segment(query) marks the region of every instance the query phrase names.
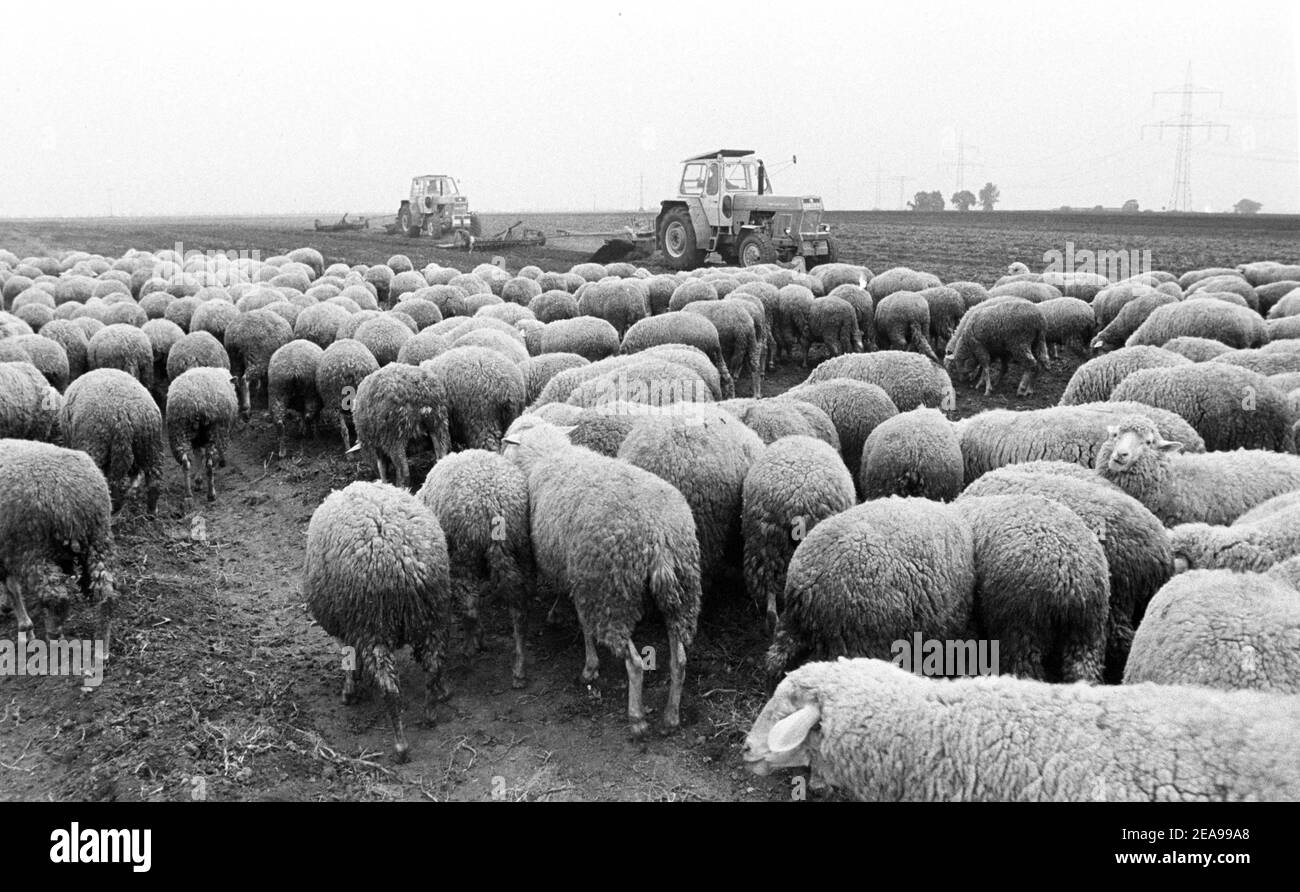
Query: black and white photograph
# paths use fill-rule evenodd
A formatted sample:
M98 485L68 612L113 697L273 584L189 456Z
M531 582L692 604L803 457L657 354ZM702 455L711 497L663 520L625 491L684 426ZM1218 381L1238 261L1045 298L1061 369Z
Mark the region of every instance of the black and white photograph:
M60 806L25 858L49 864L119 862L149 872L145 827L201 819L205 803L391 804L409 803L763 803L812 820L851 803L1069 803L1071 820L1102 804L1300 802L1300 9L1286 0L962 4L658 0L652 3L155 3L9 6L0 56L0 803ZM1177 812L1126 804L1086 853L1096 864L1167 863L1230 869L1251 864L1265 811ZM970 823L1043 821L1046 811L1016 809ZM262 805L223 812L223 821L270 820ZM462 804L437 819L489 820Z

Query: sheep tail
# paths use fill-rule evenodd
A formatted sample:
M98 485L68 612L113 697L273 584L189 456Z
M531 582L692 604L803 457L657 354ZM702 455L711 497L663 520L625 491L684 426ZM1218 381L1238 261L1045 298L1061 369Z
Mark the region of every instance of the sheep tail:
M700 596L699 570L679 565L676 553L665 535L660 534L652 549L647 581L650 594L663 615L670 632L676 635L683 645L689 645L693 640L698 619Z

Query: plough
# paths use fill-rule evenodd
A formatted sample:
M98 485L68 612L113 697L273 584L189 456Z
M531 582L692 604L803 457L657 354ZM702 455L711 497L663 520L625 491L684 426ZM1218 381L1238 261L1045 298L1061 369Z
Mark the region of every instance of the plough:
M453 231L453 241L436 245L437 248L460 250L468 252L483 251L494 251L522 247L546 245L546 235L539 230L524 226L522 219L491 236L477 237L464 228Z

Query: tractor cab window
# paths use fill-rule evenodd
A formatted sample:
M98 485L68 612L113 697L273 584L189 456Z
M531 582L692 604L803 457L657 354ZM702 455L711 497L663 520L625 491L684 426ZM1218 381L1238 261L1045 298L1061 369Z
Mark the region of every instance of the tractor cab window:
M715 162L708 165L705 192L710 196L718 194L719 188L718 164Z
M726 187L728 191L754 191L751 165L747 163L731 163L726 165Z
M691 163L686 165L683 170L683 175L680 187L680 194L687 195L699 195L703 193L705 184L705 165L701 163Z

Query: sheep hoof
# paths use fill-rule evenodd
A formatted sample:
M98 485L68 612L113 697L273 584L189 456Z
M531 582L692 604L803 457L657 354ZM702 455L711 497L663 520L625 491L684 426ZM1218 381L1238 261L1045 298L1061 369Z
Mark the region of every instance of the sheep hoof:
M511 685L513 689L518 690L526 688L528 683L526 676L514 676L512 679Z
M649 730L649 724L645 719L630 722L629 733L632 740L641 740L646 736Z
M394 762L398 764L403 764L409 761L410 757L409 752L409 744L405 743L396 743L394 750Z

